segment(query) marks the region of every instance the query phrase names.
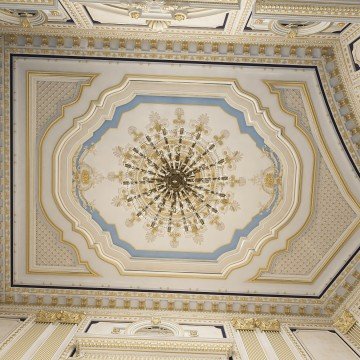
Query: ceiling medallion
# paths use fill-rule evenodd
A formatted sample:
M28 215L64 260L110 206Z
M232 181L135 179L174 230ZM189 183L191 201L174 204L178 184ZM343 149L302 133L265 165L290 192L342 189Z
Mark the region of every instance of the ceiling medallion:
M224 225L221 219L222 213L239 210L239 204L234 200L229 188L242 184L243 179L237 177L233 174L236 162L241 161L242 155L239 151L233 152L225 147L225 142L230 133L224 129L219 135L211 136L211 130L208 124L208 114L201 114L197 120L187 121L183 118L185 114L183 108L177 108L175 112L176 118L170 122L162 117L156 112L150 113L150 124L147 129L149 133L145 134L130 126L129 130L138 146L123 148L118 146L113 149L114 155L120 159L122 168L118 173L110 172L107 179L120 182L118 195L113 198L112 202L114 206L126 206L132 208L131 216L126 220L126 226L132 226L139 221L144 221L147 229L147 240L152 241L157 237L167 234L171 239L171 247L178 247L178 238L185 233L197 243L202 243L202 234L208 226L213 226L220 231L224 229Z

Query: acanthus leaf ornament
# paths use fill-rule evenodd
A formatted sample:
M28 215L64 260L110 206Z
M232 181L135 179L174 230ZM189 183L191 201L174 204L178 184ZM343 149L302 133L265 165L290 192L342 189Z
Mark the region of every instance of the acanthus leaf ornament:
M256 319L254 318L233 318L231 322L233 326L236 330L255 330L256 326Z
M267 320L257 320L257 327L262 331L274 331L279 332L280 330L280 324L279 320L275 319L271 319Z

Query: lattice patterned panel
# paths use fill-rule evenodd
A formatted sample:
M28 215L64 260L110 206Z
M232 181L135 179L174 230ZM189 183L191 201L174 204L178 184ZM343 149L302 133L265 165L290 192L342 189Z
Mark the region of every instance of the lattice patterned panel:
M254 331L250 330L240 330L239 333L244 344L249 360L267 360L267 358L263 349Z
M48 326L48 324L42 323L36 323L16 342L13 345L5 354L2 359L21 360L33 344L46 329Z
M280 360L296 360L296 358L282 336L281 333L277 332L272 332L270 331L265 333L276 354L279 359Z
M349 331L347 334L347 335L360 351L360 326L357 324L355 324Z
M32 359L37 360L52 359L55 354L59 348L63 343L73 328L74 324L59 324L53 332L41 346L34 355Z

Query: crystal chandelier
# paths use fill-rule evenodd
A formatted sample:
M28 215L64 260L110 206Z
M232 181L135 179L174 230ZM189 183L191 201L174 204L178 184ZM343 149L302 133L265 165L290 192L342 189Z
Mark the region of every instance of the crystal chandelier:
M241 159L241 154L237 151L233 152L222 147L229 134L226 130L211 138L207 114L201 115L197 120L187 124L184 118L184 109L178 108L171 127L167 120L161 119L158 113L152 113L150 117L151 122L146 135L132 127L128 130L139 145L126 148L116 147L113 152L122 161L122 170L116 175L110 172L108 179L113 180L118 179L120 183L119 193L111 202L116 206L129 206L132 210L131 216L126 222L126 226L132 226L137 222L145 220L148 240L152 240L159 236L169 235L173 247L178 246L178 238L184 234L190 236L197 242L201 242L203 233L209 225L213 225L219 230L223 230L224 226L220 214L229 210L236 211L239 207L233 196L226 188L241 184L243 179L236 179L235 175L230 176L225 172L235 170L235 163Z

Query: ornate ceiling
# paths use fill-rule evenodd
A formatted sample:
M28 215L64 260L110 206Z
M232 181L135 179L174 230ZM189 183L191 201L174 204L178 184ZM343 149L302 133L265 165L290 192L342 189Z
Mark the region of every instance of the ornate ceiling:
M357 256L360 235L359 134L360 101L359 78L359 5L353 1L325 3L296 2L291 15L287 1L107 1L41 1L29 7L25 1L9 1L0 11L2 66L1 116L4 144L4 188L2 205L5 234L2 245L2 298L15 300L31 294L31 301L51 302L50 296L61 302L62 297L94 296L110 302L118 296L135 297L143 295L179 298L189 296L196 301L212 301L216 295L240 310L242 301L295 302L307 301L309 306L335 309L330 296L345 297L344 282L354 287L358 281ZM297 15L302 8L306 16Z
M76 281L81 287L83 277L76 279L76 275L92 274L87 284L98 288L98 277L102 278L102 285L114 288L140 287L144 276L148 277L147 286L151 288L168 287L169 277L174 290L227 291L237 293L250 290L299 294L311 290L316 294L328 279L324 270L334 256L351 256L356 249L358 236L357 179L351 168L351 164L337 143L330 115L322 97L314 70L280 69L263 65L232 67L222 65L178 64L117 61L86 60L46 59L17 56L13 58L14 84L13 158L20 159L14 166L14 215L19 219L14 225L15 283L56 284L65 286ZM38 273L73 273L73 277L31 276ZM280 280L277 289L262 282ZM21 100L24 95L28 100L26 106ZM188 279L184 288L183 277ZM291 279L291 284L281 285Z

